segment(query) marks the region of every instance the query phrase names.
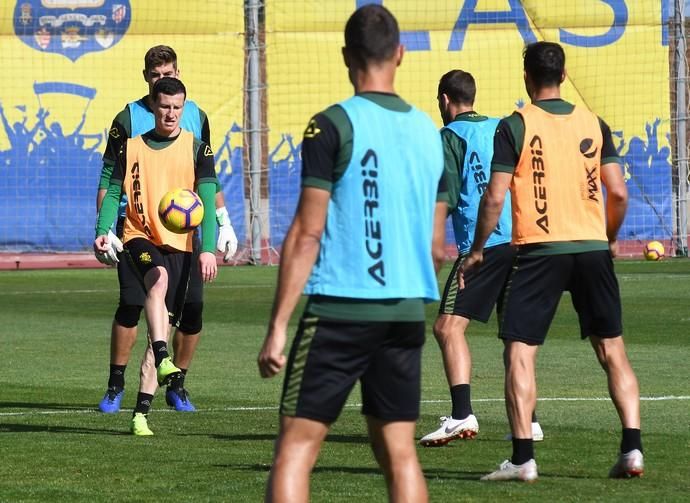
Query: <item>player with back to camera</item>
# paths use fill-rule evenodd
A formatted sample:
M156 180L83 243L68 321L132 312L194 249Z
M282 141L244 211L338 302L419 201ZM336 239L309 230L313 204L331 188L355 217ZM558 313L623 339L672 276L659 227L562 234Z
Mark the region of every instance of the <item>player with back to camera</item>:
M514 267L502 300L502 321L498 335L504 342L505 390L506 409L511 427L513 447L512 457L482 479L495 481L510 480L533 481L538 478L530 421L537 397L535 370L538 349L543 344L563 292L568 290L578 316L582 340L588 338L607 377L609 392L622 425L622 436L618 458L608 475L613 478L636 477L644 473L644 465L640 429L639 386L626 354L622 333L622 312L619 288L612 261L617 252L617 234L625 216L627 204L627 189L608 125L585 107L573 105L561 99L560 87L566 77L565 54L561 46L551 42L537 42L527 46L523 54L525 87L532 102L500 122L495 137L490 182L480 204L475 236L468 256L460 268L460 280L482 264L485 243L495 227L505 201L506 190L510 188L513 219L512 242L519 246Z
M425 335L425 302L439 299L436 273L444 258L446 202L441 136L430 118L395 95L394 78L403 55L396 19L382 5L369 5L357 9L346 23L343 56L356 95L314 116L304 132L302 186L297 211L283 244L276 292L268 331L257 361L262 377L272 377L284 367L288 322L303 290L309 297L288 358L280 409L280 424L271 472L267 484L266 501L309 501L309 478L324 439L357 381L361 382L362 406L374 455L385 476L390 501L425 502L428 497L424 478L417 458L414 436L420 403L421 351Z
M213 208L217 182L212 152L207 145L179 126L187 90L177 78L164 77L156 82L151 93L155 118L155 129L125 141L111 176L109 186L98 216L94 249L97 254L107 253L110 249L108 231L116 219L122 192L127 196L126 214L123 225L123 258L131 263L140 278L140 285L145 291L144 309L151 343L142 367L142 374L146 373L146 367L155 364L157 383L161 386L181 377L182 373L169 356L167 345L169 327L178 325L181 316L193 261L197 261L202 280L208 282L216 278L217 268L214 252L216 224L214 212L205 212L202 222L202 240L198 260L193 255L193 233L177 234L166 229L158 215L159 200L172 188L185 188L196 191L206 207ZM151 435L146 416L154 396L152 392L145 401L136 402L132 422L132 432L136 435Z
M119 411L125 388L125 372L137 335L137 327L146 296L140 287L136 272L129 262L117 259L122 244L112 231L109 235L110 248L106 254L97 256L100 261L112 265L117 264L120 291L119 304L112 323L108 388L99 405L101 412L114 413ZM109 133L97 198L97 210L101 207L117 157L125 140L147 132L154 127L153 101L151 95L154 84L163 77L178 77L177 55L171 47L160 45L149 49L145 55L143 75L148 87L148 94L136 101L129 103L114 119ZM183 317L173 336L174 362L182 371L182 377L174 380L166 391L166 402L179 411L194 411L195 407L189 398L184 379L199 341L202 328L203 296L203 283L198 269L193 267ZM215 198L216 215L219 226L217 249L225 254L224 258L227 262L237 249L237 240L226 209L222 191L219 185ZM186 100L180 126L210 146L210 129L207 115L191 100ZM154 375L150 372L145 375L142 368L141 383L137 403L148 400L147 396L157 388ZM118 227L120 236L126 202L124 198L121 204Z
M445 373L450 388L452 415L442 417L440 427L422 438L420 444L427 447L444 445L455 439L474 438L479 431L478 421L473 413L470 388L471 370L471 354L465 335L471 319L486 323L496 302L501 296L513 264L515 252L511 244L511 217L509 204L505 206L484 248L485 259L480 270L467 276L462 290L457 279L457 271L468 252L474 235L479 201L488 183L493 152L493 139L498 120L477 113L474 109L476 86L474 78L470 73L457 69L445 73L439 81L437 99L444 126L441 132L444 149L445 175L449 196L448 210L451 215L457 248L459 255L447 279L433 331L442 353ZM543 440L543 433L535 415L532 416L533 440ZM500 302L497 308L500 317Z

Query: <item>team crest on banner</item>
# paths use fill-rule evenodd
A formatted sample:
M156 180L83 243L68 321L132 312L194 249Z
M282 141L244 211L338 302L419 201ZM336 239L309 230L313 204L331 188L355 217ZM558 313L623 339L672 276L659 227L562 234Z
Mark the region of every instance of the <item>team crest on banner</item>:
M129 0L18 0L15 7L13 21L15 34L26 44L39 51L58 53L74 61L86 53L105 50L113 46L123 37L130 25L131 19L131 9Z

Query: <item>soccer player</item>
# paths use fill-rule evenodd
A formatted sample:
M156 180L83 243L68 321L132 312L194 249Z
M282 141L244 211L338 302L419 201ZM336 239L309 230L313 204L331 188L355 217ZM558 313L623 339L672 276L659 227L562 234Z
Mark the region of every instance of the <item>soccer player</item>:
M469 251L474 234L479 201L488 184L493 147L493 139L498 120L481 115L474 111L476 88L475 80L470 73L457 69L445 73L439 81L437 99L444 126L441 132L444 149L445 177L449 195L449 212L452 218L456 243L459 255L449 275L443 292L438 315L433 330L441 351L452 402L452 414L441 418L440 428L422 437L420 444L428 447L444 445L455 439L474 438L480 429L472 409L470 388L471 368L471 355L465 336L466 329L472 319L486 323L497 300L500 296L513 264L515 250L510 246L511 234L511 217L509 203L501 212L497 226L490 235L484 249L485 260L480 270L466 277L464 288L460 290L457 278L457 270ZM536 441L544 439L541 428L534 415L532 419L533 437Z
M177 78L164 77L155 83L151 93L156 124L153 130L125 141L110 179L110 183L98 216L94 246L97 255L109 252L108 231L115 221L122 192L127 196L127 206L122 233L125 259L131 262L145 291L144 310L148 326L158 385L163 385L181 377L182 373L169 356L167 345L169 324L174 326L180 321L192 263L193 233L175 234L164 227L158 216L158 204L163 195L172 188L186 188L197 191L206 208L213 207L217 182L212 151L208 145L194 137L193 133L180 128L180 121L186 96L186 88ZM198 267L203 281L211 281L216 277L217 267L214 253L216 224L214 212L205 212L202 223L202 241L198 261ZM146 401L140 400L135 407L131 431L138 435L151 435L146 418L153 396L152 392Z
M642 476L644 469L640 430L639 387L625 351L622 330L620 294L612 259L617 253L617 233L623 221L627 205L627 191L609 127L586 107L573 105L561 99L560 87L566 76L564 51L560 45L550 42L538 42L527 46L524 52L524 80L531 102L500 122L495 137L490 182L480 204L475 236L469 255L459 269L463 277L482 264L484 246L495 227L504 204L506 191L510 187L513 221L512 242L519 247L515 264L502 300L502 321L498 336L504 340L505 388L506 406L512 432L513 451L511 459L503 462L497 471L484 476L482 480L513 480L532 481L538 478L529 419L536 403L535 367L538 348L543 344L564 289L570 291L573 305L578 314L582 339L588 338L608 380L608 388L622 425L622 438L618 460L609 472L610 478Z
M427 488L416 454L414 438L415 424L419 414L421 349L424 342L424 303L439 298L435 273L444 258L444 223L447 206L440 135L430 118L395 95L394 78L403 56L397 21L382 5L367 5L356 10L346 23L343 56L356 95L312 117L304 133L302 187L297 211L283 244L277 288L267 334L257 362L262 377L272 377L284 367L287 324L303 290L309 298L288 358L280 410L280 425L271 473L267 485L266 501L308 501L310 475L322 443L358 379L361 383L362 401L373 453L384 473L391 501L427 501Z
M122 247L117 237L111 232L109 242L111 247L107 254L98 257L102 262L112 265L117 264L120 289L120 300L112 323L109 378L107 390L98 408L104 413L115 413L119 411L125 387L124 374L137 336L137 327L144 301L144 294L139 285L136 272L128 261L118 261L117 250ZM115 117L110 130L106 150L103 156L103 167L98 191L97 206L99 210L108 187L115 162L125 140L147 132L154 127L153 101L151 95L154 84L163 77L178 77L177 56L171 46L153 46L145 55L143 75L148 85L148 94L135 102L130 103ZM182 370L182 377L173 381L166 392L166 403L179 411L195 411L184 384L184 378L191 363L202 330L203 290L200 275L194 264L183 317L173 339L174 363ZM226 262L237 250L237 239L226 209L220 185L215 197L216 216L219 226L217 249L223 253ZM186 100L180 125L210 146L210 130L207 116L192 100ZM142 385L139 390L146 395L156 388L155 379L146 378L142 368ZM120 233L126 203L123 199L118 228ZM138 395L137 402L148 398Z

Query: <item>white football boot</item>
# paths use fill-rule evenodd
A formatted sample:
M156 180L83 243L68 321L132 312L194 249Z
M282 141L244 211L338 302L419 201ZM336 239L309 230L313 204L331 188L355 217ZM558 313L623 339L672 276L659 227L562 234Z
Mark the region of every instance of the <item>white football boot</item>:
M621 453L617 462L611 469L609 473L609 478L626 478L641 477L644 473L644 460L642 452L637 449L635 449L626 453Z
M479 431L479 426L476 418L472 413L465 418L460 420L447 416L440 417L440 427L435 431L424 436L419 442L422 446L429 447L437 447L445 445L453 440L460 439L473 439Z
M510 460L506 460L501 463L498 470L481 477L481 481L510 481L514 480L528 482L533 482L537 480L538 476L537 465L534 459L531 459L520 465L516 465L510 462Z

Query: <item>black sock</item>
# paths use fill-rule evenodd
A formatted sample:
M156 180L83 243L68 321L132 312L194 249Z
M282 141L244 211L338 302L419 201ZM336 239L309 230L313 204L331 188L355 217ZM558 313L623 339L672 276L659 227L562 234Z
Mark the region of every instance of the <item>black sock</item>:
M136 413L148 414L154 397L153 395L139 392L137 396L137 401L133 412Z
M451 387L450 391L452 403L452 417L455 419L466 419L472 412L470 396L470 384L460 384Z
M533 423L537 423L538 421L536 413L536 409L534 412L533 410L531 422Z
M643 452L641 441L641 434L640 429L624 428L622 430L622 438L620 448L621 453L627 453L635 449L637 449Z
M511 462L515 465L520 465L534 458L533 442L532 439L520 439L512 438L513 452Z
M184 388L185 377L187 369L180 369L182 373L181 375L172 378L166 390L180 390Z
M123 389L125 384L124 376L126 365L116 365L110 364L110 371L108 383L108 388L118 388Z
M169 354L167 348L167 343L164 341L157 341L152 343L152 348L155 360L155 364L156 368L159 367L163 359L168 358Z

